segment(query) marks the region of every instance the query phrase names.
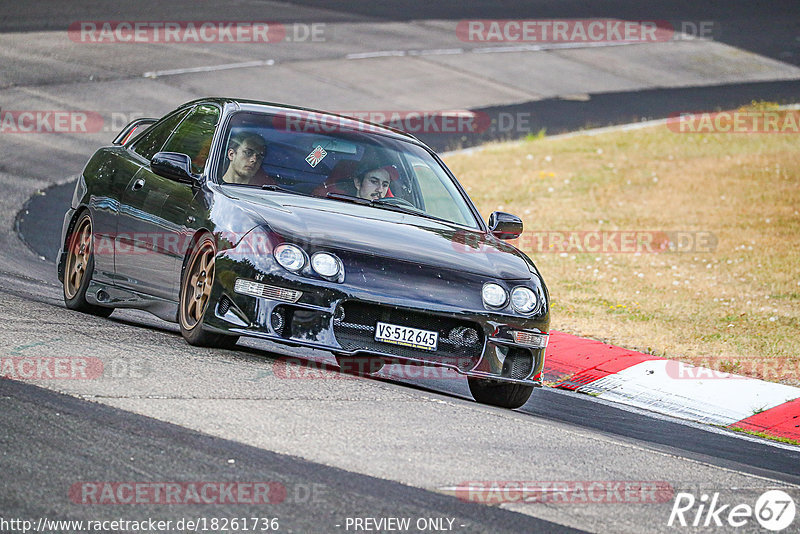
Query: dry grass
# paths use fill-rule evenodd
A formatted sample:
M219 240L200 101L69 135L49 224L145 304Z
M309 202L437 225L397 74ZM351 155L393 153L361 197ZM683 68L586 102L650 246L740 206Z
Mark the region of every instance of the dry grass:
M642 130L560 139L531 140L520 144L496 144L471 154L450 155L447 162L485 216L497 209L522 216L527 230L518 244L533 258L548 284L552 301L552 328L715 369L796 385L800 384L800 138L792 134L677 134L662 126ZM581 231L606 230L688 231L712 233L718 240L715 251L649 253L537 253L524 238L532 232L550 230Z

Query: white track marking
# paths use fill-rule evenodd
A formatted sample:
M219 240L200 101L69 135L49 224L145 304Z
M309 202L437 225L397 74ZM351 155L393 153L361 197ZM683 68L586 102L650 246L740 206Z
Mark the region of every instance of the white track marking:
M600 398L700 422L726 426L768 409L800 397L800 388L733 375L717 378L721 373L709 369L681 364L667 360L648 360L640 363L579 388L579 392L596 395ZM677 371L679 365L696 371L686 377Z
M409 50L390 50L347 54L344 58L353 60L383 57L424 56L439 55L457 55L474 53L479 54L523 52L530 52L565 49L586 48L593 48L645 44L636 42L611 42L607 43L558 43L535 45L523 45L501 46L482 47L470 49L458 48Z
M274 65L275 61L271 59L269 60L260 60L235 63L187 68L167 70L145 72L142 76L146 78L155 78L165 76L184 74L189 73L208 72L251 67L268 66Z

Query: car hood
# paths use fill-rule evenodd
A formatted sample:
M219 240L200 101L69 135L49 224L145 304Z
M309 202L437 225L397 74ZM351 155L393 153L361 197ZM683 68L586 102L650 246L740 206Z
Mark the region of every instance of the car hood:
M376 257L385 257L387 262L400 261L472 273L489 278L516 280L531 279L532 264L526 256L515 248L489 234L417 216L366 206L328 199L273 192L227 187L226 193L248 204L248 208L258 213L266 222L270 231L281 239L305 245L307 250L324 249L333 250L340 249Z

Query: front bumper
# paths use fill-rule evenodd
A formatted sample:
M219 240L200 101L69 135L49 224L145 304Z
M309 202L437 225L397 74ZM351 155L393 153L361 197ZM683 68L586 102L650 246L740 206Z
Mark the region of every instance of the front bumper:
M549 322L549 313L534 317L524 317L481 310L465 310L464 306L450 305L434 299L424 301L356 286L296 276L280 268L257 269L250 263L222 251L215 262L217 278L203 323L205 328L214 332L257 337L288 345L326 350L338 355L375 357L384 361L446 367L470 377L540 386ZM435 351L375 341L375 326L378 321L437 332L439 342ZM268 286L264 297L237 293L234 289L237 278ZM514 333L520 331L542 343L538 348L517 342ZM301 296L294 301L293 291L301 291Z

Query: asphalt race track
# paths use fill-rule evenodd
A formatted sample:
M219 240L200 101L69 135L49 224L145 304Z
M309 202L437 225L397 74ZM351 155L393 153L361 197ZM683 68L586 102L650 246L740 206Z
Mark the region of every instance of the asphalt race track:
M783 489L800 504L800 449L609 404L565 391L537 390L525 407L512 412L473 403L464 379L409 378L394 366L369 380L339 373L332 355L244 340L235 351L191 348L181 338L176 326L141 312L117 311L107 320L66 311L53 263L64 211L72 195L72 183L90 154L135 116L160 116L185 101L215 93L337 110L402 110L469 109L496 121L481 134L422 132L419 136L438 149L474 145L489 140L521 137L544 128L549 133L662 117L679 111L730 108L756 100L800 102L800 14L794 1L774 2L764 9L747 2L606 2L592 7L583 2L439 2L433 3L336 1L145 2L2 3L0 33L0 110L82 110L102 114L103 126L87 133L0 133L0 339L0 357L85 357L102 363L103 373L91 380L0 380L0 533L23 531L9 520L205 520L208 527L212 518L278 518L280 532L669 532L698 530L667 525L677 493L717 495L720 503L753 505L767 489ZM499 44L459 42L454 33L459 19L612 18L710 24L712 35L684 42L567 49L484 51ZM70 22L105 20L269 20L295 28L320 27L325 39L267 44L91 44L71 42L66 32ZM269 503L87 504L80 492L101 483L269 484L274 499ZM468 481L562 483L571 489L565 498L471 502L456 488ZM668 488L660 498L581 499L580 489L594 483L608 489L631 483ZM363 519L409 518L411 527L404 530ZM498 128L500 117L525 118L524 127ZM761 532L755 518L735 532ZM733 531L711 525L706 531Z

